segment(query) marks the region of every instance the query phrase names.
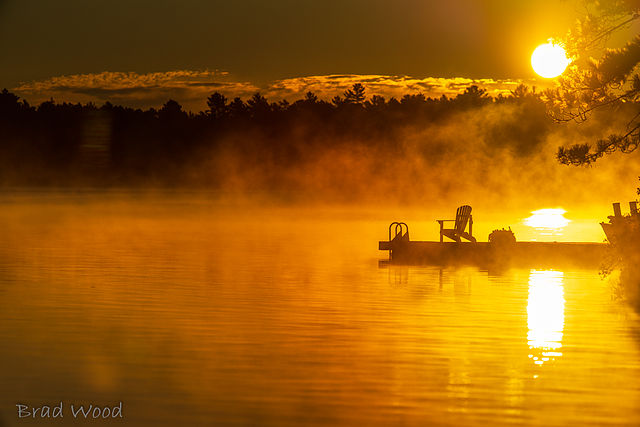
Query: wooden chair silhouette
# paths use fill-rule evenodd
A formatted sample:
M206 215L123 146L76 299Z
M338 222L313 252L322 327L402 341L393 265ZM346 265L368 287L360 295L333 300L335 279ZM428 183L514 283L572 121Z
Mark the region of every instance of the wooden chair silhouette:
M476 242L476 238L472 236L472 230L473 220L471 214L472 207L468 205L463 205L458 208L456 214L456 220L436 220L440 225L440 242L443 242L443 237L445 236L457 242L461 242L461 237L472 242ZM454 228L446 229L444 227L444 222L455 222ZM469 232L465 231L468 222L469 226Z

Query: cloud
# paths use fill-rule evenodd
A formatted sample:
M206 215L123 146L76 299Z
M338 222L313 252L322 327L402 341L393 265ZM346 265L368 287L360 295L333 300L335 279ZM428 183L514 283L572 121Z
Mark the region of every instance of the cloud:
M273 101L284 99L291 101L302 98L306 92L312 91L322 99L329 100L342 93L356 83L365 84L367 96L378 95L400 98L406 94L423 94L428 97L455 96L471 85L476 85L486 90L491 96L507 95L521 83L545 88L545 81L536 81L457 78L417 78L406 76L342 74L300 77L278 80L262 86L236 79L224 71L203 71L179 70L175 71L142 74L131 72L107 72L53 77L45 80L23 83L11 90L35 105L51 98L60 101L102 104L107 101L116 104L139 108L159 107L169 99L174 99L183 104L187 110L200 111L206 108L206 98L213 92L220 92L229 98L240 97L246 99L256 92L260 92Z
M276 81L269 86L267 94L276 98L296 98L309 91L316 93L320 98L330 99L334 96L342 93L356 83L362 83L367 89L367 95L377 94L382 96L399 98L406 94L423 94L428 97L438 98L444 95L451 97L463 92L468 86L476 85L486 90L490 95L495 96L500 94L507 95L521 83L535 85L535 82L519 80L506 80L455 78L436 78L432 77L419 79L408 76L360 75L346 75L313 76L294 78Z
M106 102L140 108L159 107L169 99L179 100L187 109L197 111L203 109L207 98L214 90L233 96L247 97L259 90L257 86L247 82L237 81L231 78L228 73L217 71L197 71L183 70L179 71L140 74L132 72L105 72L94 74L83 74L54 77L44 80L24 83L12 89L17 94L33 103L38 103L53 98L57 101L80 102L92 102L99 104Z

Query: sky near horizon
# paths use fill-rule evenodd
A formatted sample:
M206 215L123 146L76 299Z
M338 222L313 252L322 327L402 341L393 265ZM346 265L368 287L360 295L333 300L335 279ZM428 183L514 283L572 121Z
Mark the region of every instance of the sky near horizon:
M169 96L190 102L207 92L218 90L241 96L260 90L275 97L296 98L298 90L312 89L320 93L333 87L339 89L361 76L400 87L407 81L420 83L411 90L423 90L434 82L452 79L488 82L502 89L517 81L536 81L529 60L533 48L555 35L563 35L583 12L584 4L578 0L557 1L467 0L430 1L420 0L317 0L184 0L180 1L152 0L0 0L0 87L7 87L30 101L64 97L80 101L109 99L156 104Z

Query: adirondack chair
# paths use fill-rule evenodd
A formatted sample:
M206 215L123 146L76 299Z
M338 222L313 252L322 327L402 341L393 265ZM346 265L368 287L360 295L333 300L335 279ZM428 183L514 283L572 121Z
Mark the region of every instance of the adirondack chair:
M436 220L440 225L440 242L443 242L443 237L447 237L457 242L461 242L461 237L472 242L476 242L476 238L472 236L472 228L473 222L471 214L472 207L468 205L463 205L458 208L456 214L456 220ZM446 229L444 227L444 222L455 222L454 228ZM465 231L468 222L469 226L469 232Z

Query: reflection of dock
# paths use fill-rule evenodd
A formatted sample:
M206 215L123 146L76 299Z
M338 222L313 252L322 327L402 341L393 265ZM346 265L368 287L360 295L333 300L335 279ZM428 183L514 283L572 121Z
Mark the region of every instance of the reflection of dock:
M603 260L608 245L603 243L541 242L452 242L410 241L406 225L402 228L396 228L396 234L387 241L379 241L379 250L389 251L389 259L391 263L407 264L496 266L537 267L560 267L569 266L599 268Z

